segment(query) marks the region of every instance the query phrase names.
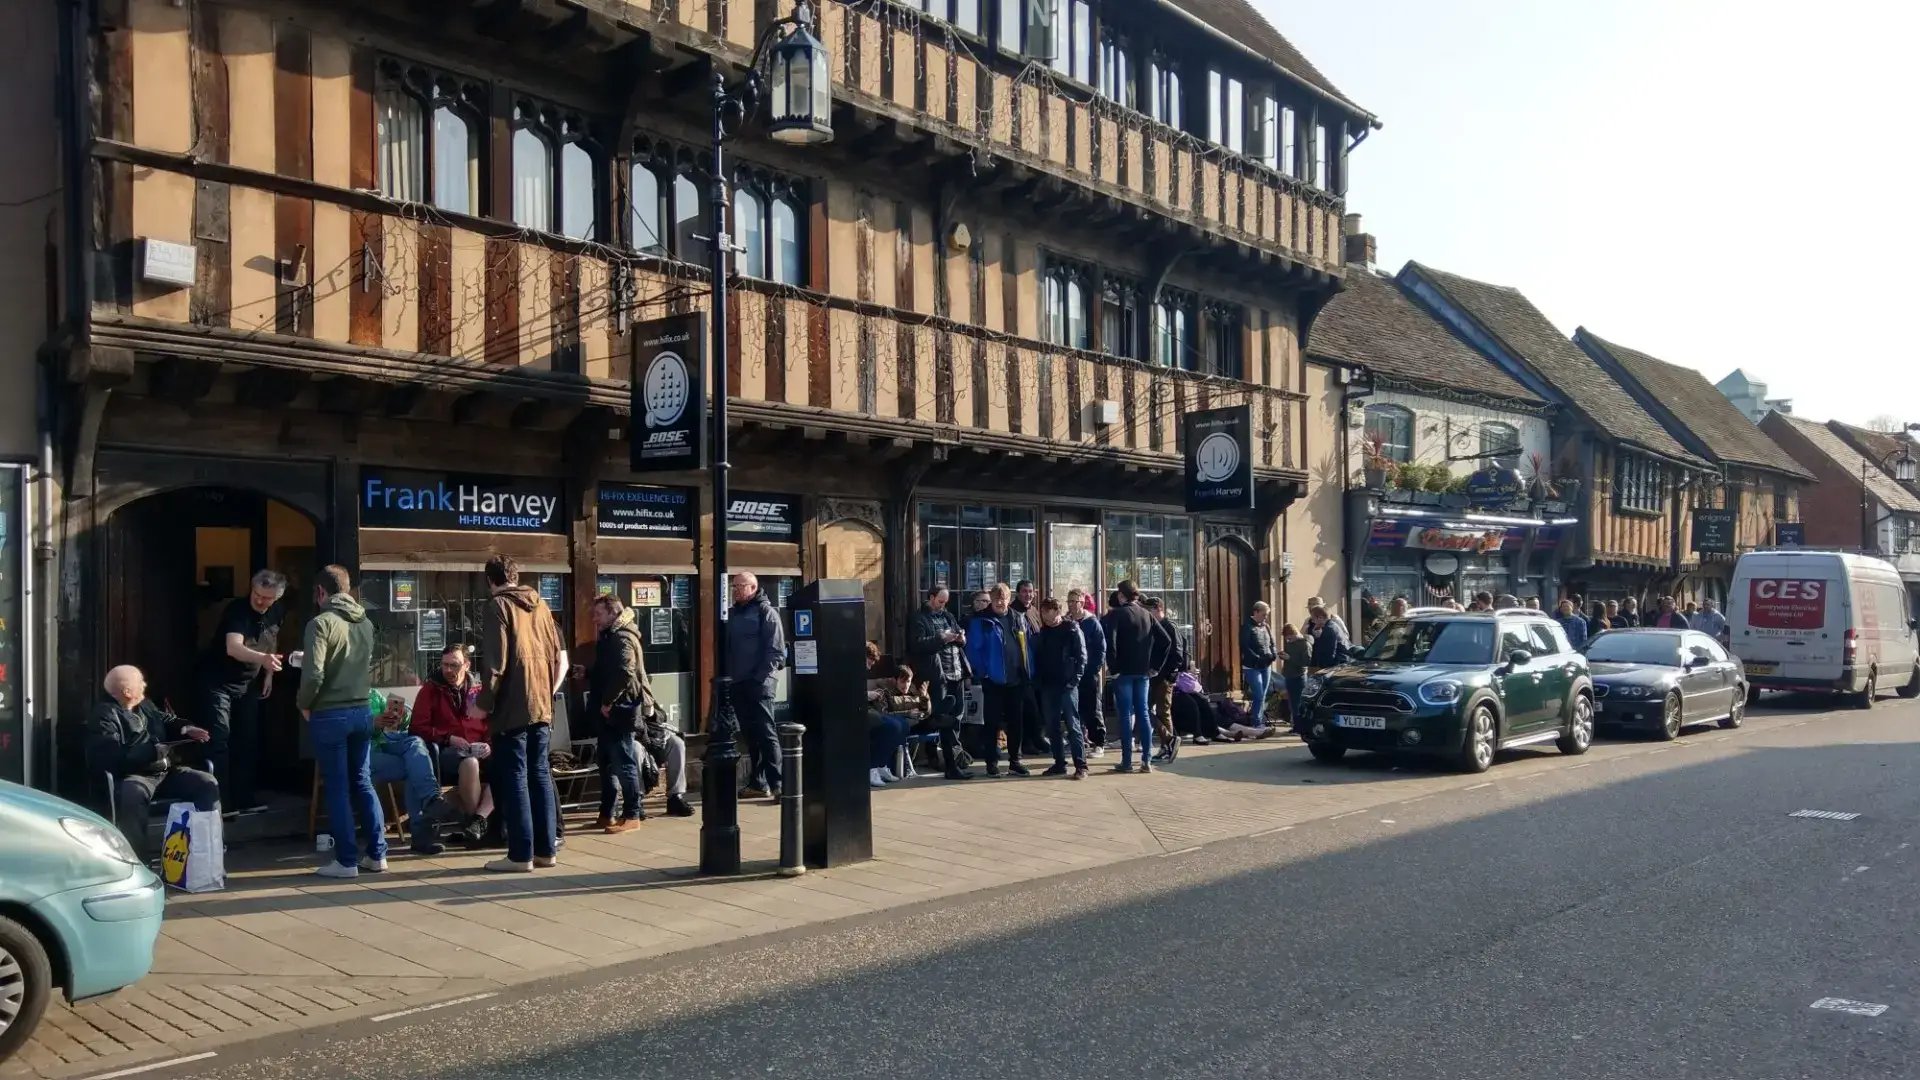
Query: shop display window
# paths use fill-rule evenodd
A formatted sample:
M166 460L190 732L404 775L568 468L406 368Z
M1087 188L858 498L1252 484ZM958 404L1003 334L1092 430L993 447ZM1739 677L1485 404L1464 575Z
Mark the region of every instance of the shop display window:
M1184 649L1193 654L1196 576L1193 565L1194 537L1192 521L1186 517L1149 514L1107 513L1105 520L1109 586L1131 578L1144 595L1161 597L1169 617L1182 636Z
M690 730L698 714L695 669L699 630L696 617L699 579L692 574L603 574L596 579L596 595L614 594L632 611L643 648L643 661L658 704L675 730Z
M922 502L918 511L924 546L920 587L944 586L964 597L1003 582L1011 587L1022 580L1039 580L1036 516L1032 509Z
M371 685L385 688L419 686L437 669L441 652L449 645L464 645L479 662L485 609L492 592L482 571L375 570L364 573L355 593L367 609L376 635ZM521 581L536 588L559 622L563 642L568 639L565 608L569 597L569 574L522 572Z

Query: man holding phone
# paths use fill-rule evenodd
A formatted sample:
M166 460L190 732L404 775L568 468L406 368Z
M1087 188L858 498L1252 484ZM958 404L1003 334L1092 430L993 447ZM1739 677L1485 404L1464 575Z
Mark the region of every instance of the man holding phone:
M259 753L259 713L262 700L271 695L273 676L284 668L284 657L274 652L284 613L283 598L287 585L286 576L265 568L252 577L248 596L233 599L227 606L201 659L198 674L197 717L210 736L207 745L207 763L220 785L222 804L236 814L265 812L256 795L256 763Z

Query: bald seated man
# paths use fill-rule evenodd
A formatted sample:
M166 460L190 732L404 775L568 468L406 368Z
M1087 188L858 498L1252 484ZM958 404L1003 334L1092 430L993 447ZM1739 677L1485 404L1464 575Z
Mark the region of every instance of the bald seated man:
M169 713L146 697L147 685L143 673L132 665L111 668L104 680L105 698L91 718L86 758L94 775L110 779L114 791L116 824L144 862L154 858L147 844L149 808L156 799L166 802L187 801L203 812L219 808L219 786L212 773L180 764L180 750L188 744L209 742L209 732Z

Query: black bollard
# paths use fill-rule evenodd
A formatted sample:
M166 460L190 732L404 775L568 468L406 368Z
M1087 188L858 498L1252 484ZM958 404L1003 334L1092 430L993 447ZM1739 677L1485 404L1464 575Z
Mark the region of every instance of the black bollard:
M802 740L805 730L804 725L786 722L778 728L782 771L782 782L780 795L781 831L779 875L789 877L799 876L807 872L803 857L804 823L802 797Z
M702 782L702 802L703 816L700 833L699 870L704 875L733 875L741 872L741 854L738 808L737 767L740 756L737 741L739 726L731 699L730 681L725 675L713 679L713 706L710 716Z

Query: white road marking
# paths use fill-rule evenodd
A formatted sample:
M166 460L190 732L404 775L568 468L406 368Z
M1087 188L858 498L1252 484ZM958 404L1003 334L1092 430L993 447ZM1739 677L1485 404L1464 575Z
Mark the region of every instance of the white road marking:
M1333 816L1328 820L1338 820L1349 817L1358 815L1367 812L1365 809L1348 812Z
M1381 819L1380 822L1382 824L1386 824L1390 825L1398 823L1393 819Z
M1790 813L1788 817L1799 818L1844 821L1852 821L1861 816L1859 813L1808 809L1802 809Z
M1568 767L1566 771L1575 771L1581 769L1592 767L1596 762L1588 762L1581 764Z
M1886 1012L1889 1005L1863 1002L1840 998L1828 997L1817 1000L1811 1004L1810 1009L1837 1011L1863 1016L1876 1017Z
M1479 784L1473 785L1463 790L1469 791L1476 790L1494 786L1494 781L1490 781Z
M488 999L497 996L497 992L487 992L462 997L418 1007L375 1016L371 1018L371 1022L377 1023Z
M1870 867L1866 865L1862 865L1855 868L1853 872L1856 875L1863 873L1870 869Z
M1261 837L1291 830L1296 827L1292 825L1287 825L1250 834L1253 837Z
M86 1080L115 1080L115 1078L125 1077L213 1058L217 1056L216 1052L210 1051L166 1060L95 1075Z
M1195 845L1184 848L1164 853L1159 857L1166 858L1173 857L1201 850L1199 845Z

